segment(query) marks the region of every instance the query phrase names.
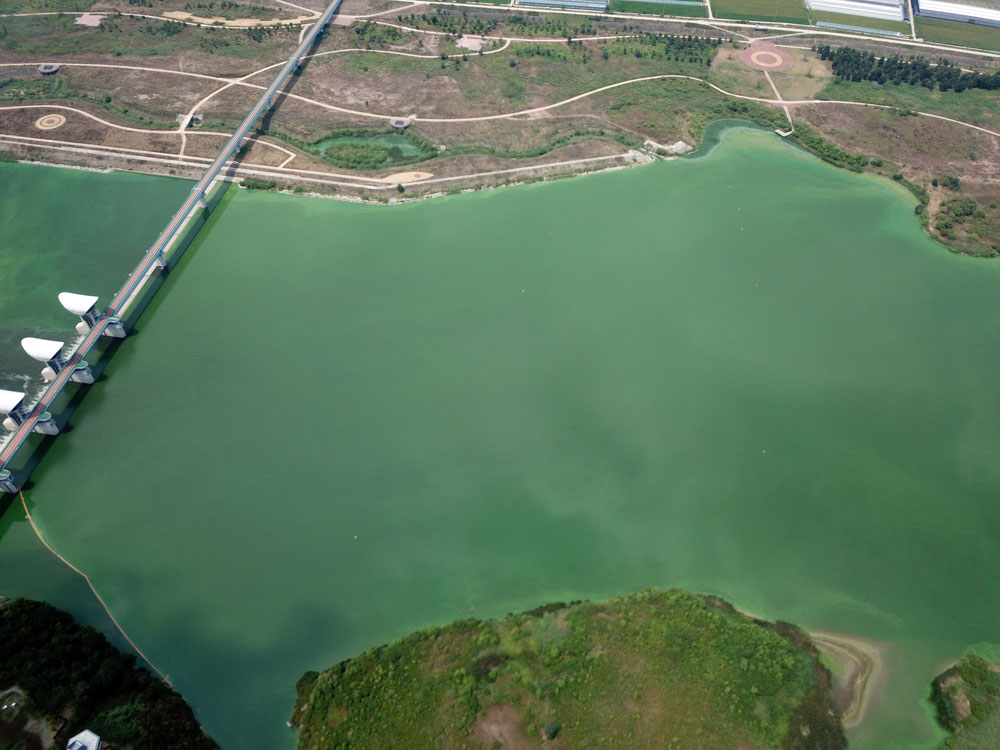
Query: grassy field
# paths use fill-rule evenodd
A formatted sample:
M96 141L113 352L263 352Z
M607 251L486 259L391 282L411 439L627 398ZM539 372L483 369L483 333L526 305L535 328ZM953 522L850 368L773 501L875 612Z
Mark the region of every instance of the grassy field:
M872 18L819 11L814 10L810 12L811 19L814 23L820 21L890 31L898 31L908 36L910 32L910 27L908 23Z
M321 674L308 673L297 683L298 699L291 722L300 728L298 747L313 750L338 747L391 749L512 747L605 748L846 748L840 724L830 710L829 677L806 636L792 626L757 624L726 605L674 589L666 591L650 590L602 603L558 604L494 621L463 620L442 628L430 628L361 655Z
M94 4L89 0L6 0L1 7L4 13L13 13L37 11L64 11L87 10Z
M809 18L802 0L712 0L713 14L717 17L773 22L809 23Z
M236 30L204 28L185 25L177 22L125 17L107 18L96 29L75 24L73 16L39 16L4 19L5 34L0 39L0 50L24 56L39 55L47 58L77 54L96 54L109 57L132 56L167 56L179 51L193 50L245 59L279 60L295 45L298 29Z
M612 0L610 7L611 12L696 17L707 17L707 11L704 5L686 5L650 2L641 2L637 0Z
M995 128L1000 117L1000 93L976 89L969 89L962 92L931 90L919 85L886 83L882 84L866 81L855 82L834 79L817 95L818 99L855 101L882 104L906 110L930 112L988 128Z
M918 36L926 41L994 50L1000 50L1000 29L971 24L924 18L918 16L915 22Z

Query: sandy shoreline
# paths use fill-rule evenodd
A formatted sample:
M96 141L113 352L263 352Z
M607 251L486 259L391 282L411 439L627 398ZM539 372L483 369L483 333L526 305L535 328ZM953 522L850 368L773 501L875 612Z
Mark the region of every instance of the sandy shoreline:
M885 683L886 675L884 656L884 647L871 641L835 633L816 631L807 633L820 651L840 664L844 670L833 676L835 701L841 712L843 725L847 730L860 725L864 720L875 695Z
M365 197L368 190L382 190L398 184L400 177L418 173L398 173L381 179L381 184L364 185L350 185L350 189L359 190L360 196L342 192L319 192L311 190L294 190L291 185L278 185L269 192L300 197L331 199L344 202L377 205L394 205L434 199L451 195L488 191L503 188L598 174L629 169L659 160L669 161L677 157L651 157L647 160L627 160L623 163L604 167L539 175L533 178L514 179L502 182L481 184L475 187L459 187L414 195L398 195L392 194L375 198ZM167 167L143 169L126 166L97 167L26 157L17 159L16 163L93 172L105 174L119 172L196 181L196 177L174 174ZM232 176L219 176L218 180L234 183L241 187L244 175ZM544 169L550 165L541 164L533 168ZM466 179L479 175L467 175Z

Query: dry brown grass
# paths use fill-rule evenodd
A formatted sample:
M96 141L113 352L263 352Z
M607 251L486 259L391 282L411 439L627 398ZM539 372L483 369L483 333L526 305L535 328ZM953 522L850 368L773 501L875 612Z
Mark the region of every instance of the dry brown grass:
M173 74L111 68L90 68L68 67L59 72L73 88L90 97L101 98L109 94L116 106L143 113L158 120L171 121L179 114L186 113L198 100L224 84L220 82Z
M785 48L781 51L790 56L793 61L792 67L785 71L772 72L771 77L784 99L797 100L812 98L822 90L833 76L830 64L819 59L817 55L810 50L790 49Z
M740 57L743 49L725 45L721 45L713 61L707 79L724 89L731 92L743 95L769 98L773 95L763 73L747 66Z
M157 0L154 8L143 8L128 4L128 0L100 0L90 8L95 11L118 11L124 14L142 12L157 15L170 11L191 11L191 3L187 0ZM267 8L272 13L267 17L291 17L301 15L301 11L282 5L274 0L229 0L239 8L230 8L218 13L205 11L201 15L217 15L225 13L234 17L257 15L260 8ZM295 2L304 7L310 7L310 2Z
M832 77L832 72L828 63L821 60L811 50L783 49L793 60L793 66L785 71L772 72L771 77L784 99L794 100L812 98L821 91ZM773 98L773 93L763 73L750 68L739 58L743 49L725 45L720 48L714 61L708 79L725 90L742 95L766 98Z
M180 137L176 134L147 134L111 128L107 128L106 134L103 145L115 147L157 152L169 155L177 155L180 145Z
M34 138L42 138L50 140L63 140L86 144L101 145L105 140L107 128L91 119L77 113L64 110L48 109L24 109L26 110L0 111L0 132L14 134ZM50 113L57 113L66 117L66 123L57 129L44 131L37 129L34 124L38 118Z
M381 12L393 8L408 12L422 12L426 10L426 6L416 6L416 10L411 5L387 0L345 0L340 11L340 15L355 16ZM324 4L319 0L308 0L307 2L297 3L307 7L321 6ZM394 15L386 14L385 18L394 20Z
M825 104L796 107L793 114L818 130L827 138L846 150L879 156L901 165L900 169L908 178L921 183L945 174L953 174L965 181L1000 185L1000 140L988 135L957 124L916 116L900 116L891 111L850 105Z

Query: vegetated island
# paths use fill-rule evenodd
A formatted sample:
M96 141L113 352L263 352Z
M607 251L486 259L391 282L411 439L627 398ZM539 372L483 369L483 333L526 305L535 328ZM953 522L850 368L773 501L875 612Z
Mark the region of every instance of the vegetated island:
M320 673L308 672L297 683L297 700L291 720L301 750L388 748L669 748L778 748L820 750L846 748L846 741L833 697L831 676L805 631L785 622L768 623L740 613L724 601L675 589L649 589L603 602L558 603L491 621L468 619L416 632L391 644L375 648Z
M42 602L20 599L9 602L0 597L0 707L0 747L30 750L66 746L68 739L86 728L97 733L107 748L155 750L218 750L218 745L202 731L190 707L177 692L142 668L135 667L135 656L120 652L92 627L78 625L70 615Z
M1000 746L1000 664L993 663L976 654L972 653L938 676L932 683L932 701L936 707L938 722L952 733L941 746L941 750L992 750Z

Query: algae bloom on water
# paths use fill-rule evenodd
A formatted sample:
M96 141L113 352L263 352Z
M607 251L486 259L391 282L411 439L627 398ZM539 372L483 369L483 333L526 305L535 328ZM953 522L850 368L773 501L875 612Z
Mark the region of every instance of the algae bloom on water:
M312 671L301 677L292 725L300 728L299 748L427 748L538 747L558 738L558 748L641 748L654 747L841 749L847 745L831 699L830 679L807 635L793 625L753 620L719 599L698 596L679 589L649 590L599 603L555 604L492 621L465 619L444 627L432 627L345 661L320 674Z

